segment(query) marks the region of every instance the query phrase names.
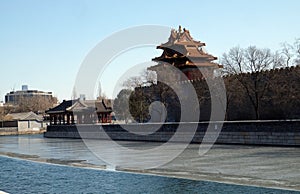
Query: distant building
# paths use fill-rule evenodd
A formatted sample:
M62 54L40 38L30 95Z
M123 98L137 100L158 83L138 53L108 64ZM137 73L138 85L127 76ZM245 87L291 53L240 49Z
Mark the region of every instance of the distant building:
M43 121L43 117L38 115L33 112L24 112L20 113L11 113L6 115L5 117L5 121L2 122L2 127L13 127L17 128L18 132L31 131L38 131L46 127L46 122ZM1 129L1 125L0 127Z
M35 90L29 90L27 85L23 85L22 88L22 90L16 91L12 91L6 94L5 97L5 103L8 104L16 105L21 101L19 100L26 99L36 97L42 97L50 100L53 98L52 93L53 92L47 92Z
M43 117L34 113L35 112L24 112L20 113L11 113L6 115L7 118L9 118L9 120L16 120L29 121L27 120L34 121L32 120L39 121L43 121Z
M28 85L22 85L22 91L27 91L28 89Z
M86 100L86 98L85 94L80 94L79 100L80 99L82 101Z

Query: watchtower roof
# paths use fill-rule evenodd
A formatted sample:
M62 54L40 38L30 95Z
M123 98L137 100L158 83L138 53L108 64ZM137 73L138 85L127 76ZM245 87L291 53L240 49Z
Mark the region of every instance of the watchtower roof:
M206 66L206 67L210 66L215 68L219 68L218 64L211 62L217 59L217 57L207 53L204 48L206 44L200 41L194 40L190 34L189 30L183 28L183 31L180 25L178 30L172 29L170 36L167 42L157 46L157 49L162 49L163 51L162 55L158 57L153 58L152 61L162 62L166 62L171 64L175 64L175 66ZM179 65L177 61L184 61L184 63Z

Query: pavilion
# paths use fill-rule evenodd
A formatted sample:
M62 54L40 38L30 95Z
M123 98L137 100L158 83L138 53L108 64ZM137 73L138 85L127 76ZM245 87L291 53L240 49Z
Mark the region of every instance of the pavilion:
M83 100L77 99L79 100L64 100L62 103L55 107L45 112L49 115L50 125L65 125L84 124L107 123L111 123L112 119L111 116L112 110L111 105L111 101L107 100Z

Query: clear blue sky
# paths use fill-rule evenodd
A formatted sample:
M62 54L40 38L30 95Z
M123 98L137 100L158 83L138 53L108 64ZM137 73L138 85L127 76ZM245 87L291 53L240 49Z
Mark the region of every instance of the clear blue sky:
M300 37L300 27L299 23L300 15L300 1L296 0L281 1L277 0L257 0L197 1L175 1L129 1L55 0L28 0L24 1L8 0L10 1L0 0L0 59L1 73L0 80L1 84L0 89L1 98L12 89L20 89L22 84L28 84L31 89L38 89L46 91L51 91L61 100L71 98L74 81L80 65L87 54L94 46L106 37L119 30L134 26L148 24L162 25L177 28L179 24L188 29L196 40L206 42L209 53L218 56L235 46L246 47L250 45L255 45L259 47L265 47L275 50L279 48L279 43L286 41L293 44L294 39ZM101 84L106 95L111 96L111 86L109 80ZM157 55L157 51L151 52L148 48L145 57L150 59ZM130 64L131 60L123 60L122 65Z

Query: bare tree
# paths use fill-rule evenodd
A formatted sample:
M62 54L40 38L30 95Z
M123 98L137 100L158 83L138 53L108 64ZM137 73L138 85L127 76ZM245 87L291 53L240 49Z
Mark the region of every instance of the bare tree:
M152 85L157 84L157 79L156 75L154 71L145 70L144 72L143 70L142 76L143 82L144 80L144 84L149 86Z
M16 108L15 112L25 112L32 111L38 113L43 113L50 108L52 108L54 104L58 103L57 102L57 98L53 97L49 98L50 97L38 96L35 96L31 97L23 97L18 100L17 108Z
M258 49L258 48L254 46L251 46L247 48L244 53L246 59L244 67L249 71L247 72L260 72L260 71L269 69L273 66L271 66L273 60L270 49Z
M16 106L9 105L5 105L1 107L0 108L0 121L2 120L6 120L9 118L5 115L12 113L16 111Z
M138 76L133 76L129 78L123 83L123 87L127 88L132 90L137 87L150 86L157 83L156 78L156 76L154 72L152 71L145 70Z
M222 57L221 62L225 67L224 69L223 67L223 75L232 74L237 74L242 73L246 71L244 63L245 59L244 54L244 50L239 47L235 47L231 49L230 50L228 53L224 53Z
M294 43L294 49L296 56L295 62L297 66L298 65L300 64L300 38L297 38Z
M274 56L269 49L260 49L254 46L251 46L245 49L242 49L238 47L235 47L230 50L228 54L223 54L222 60L221 60L225 70L224 71L229 74L236 74L245 73L235 77L243 87L248 96L252 106L255 112L255 118L260 120L260 108L261 100L265 94L266 90L269 86L270 83L268 79L264 74L259 72L273 68L279 66L278 59L274 60Z
M126 89L134 90L134 88L138 87L142 87L143 83L142 77L140 76L134 76L129 78L123 83L123 87L128 88Z
M283 55L283 59L285 62L285 66L288 67L291 65L292 60L294 56L293 51L294 50L293 46L286 42L282 43L281 44L281 48L282 46L281 53Z
M0 107L0 121L3 120L3 119L5 115L4 111L4 107Z
M280 52L281 51L276 51L273 55L273 64L272 62L273 66L272 69L278 68L280 67L284 67L286 65L285 60L283 56Z

